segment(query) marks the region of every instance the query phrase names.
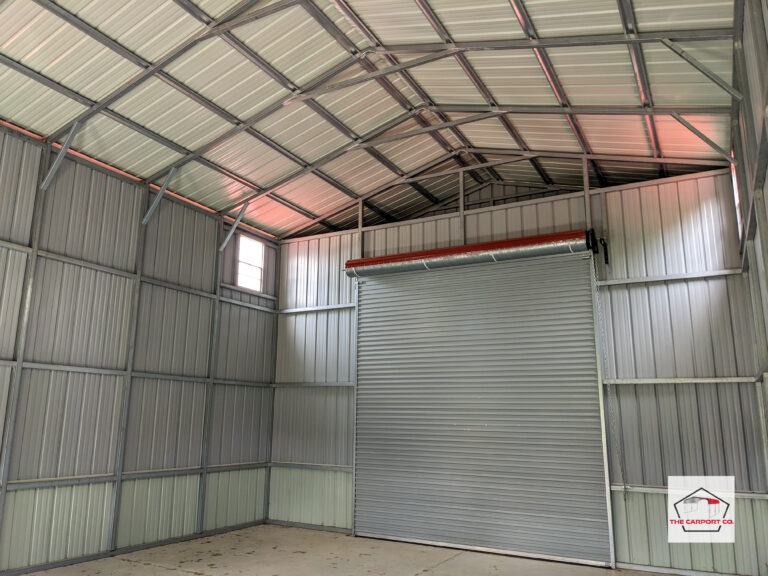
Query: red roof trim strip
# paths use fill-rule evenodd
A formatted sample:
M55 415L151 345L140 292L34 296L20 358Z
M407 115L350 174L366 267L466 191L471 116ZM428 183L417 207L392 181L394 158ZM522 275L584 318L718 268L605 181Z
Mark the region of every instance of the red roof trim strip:
M497 250L557 242L585 239L585 230L572 231L516 239L444 248L394 255L350 260L344 265L346 269L393 263L413 261L454 255Z

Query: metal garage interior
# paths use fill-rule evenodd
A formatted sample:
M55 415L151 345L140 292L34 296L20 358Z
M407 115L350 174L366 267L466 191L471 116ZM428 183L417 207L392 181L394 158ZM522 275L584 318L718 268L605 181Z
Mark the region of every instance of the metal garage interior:
M0 575L55 569L50 573L199 574L483 574L482 562L505 563L507 573L593 574L580 564L664 573L768 576L768 211L765 194L768 165L768 2L762 0L0 0L0 511ZM681 475L735 477L735 543L678 544L667 541L667 479ZM435 560L417 570L403 564L418 556Z

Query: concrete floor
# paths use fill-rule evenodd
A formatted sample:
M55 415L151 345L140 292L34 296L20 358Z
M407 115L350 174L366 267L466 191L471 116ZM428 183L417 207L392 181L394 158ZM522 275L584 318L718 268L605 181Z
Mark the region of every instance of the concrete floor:
M53 576L111 575L118 576L182 576L189 574L204 576L477 576L485 575L526 576L649 576L650 573L620 570L610 572L605 569L525 559L427 546L354 537L336 533L270 525L263 525L246 529L37 573Z

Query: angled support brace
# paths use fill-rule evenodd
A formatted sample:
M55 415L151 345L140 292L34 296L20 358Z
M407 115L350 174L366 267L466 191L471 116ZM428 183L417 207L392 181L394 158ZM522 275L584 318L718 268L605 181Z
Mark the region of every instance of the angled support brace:
M245 213L249 203L247 200L243 205L238 214L230 230L222 243L219 248L219 252L223 252L230 241L243 217Z
M725 91L731 95L736 101L741 102L743 99L742 93L729 84L707 66L687 52L673 41L665 38L660 42L686 61Z
M53 164L41 185L41 189L45 191L49 188L58 170L81 126L81 122L77 121L73 125L70 131Z
M171 181L175 175L178 167L173 166L166 177L151 206L142 220L142 225L147 225L154 213L157 209Z
M677 113L673 113L672 117L707 144L714 150L723 157L728 160L731 164L736 165L738 164L737 160L734 158L725 150L687 120Z

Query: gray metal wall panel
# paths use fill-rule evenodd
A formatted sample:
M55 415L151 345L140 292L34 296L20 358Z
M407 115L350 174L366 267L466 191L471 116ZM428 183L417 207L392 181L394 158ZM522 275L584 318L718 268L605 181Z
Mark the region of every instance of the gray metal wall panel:
M737 523L736 543L732 544L668 544L667 531L653 528L666 522L666 495L615 491L612 495L613 509L615 517L617 561L630 564L694 571L757 576L768 574L768 501L737 498L735 502Z
M398 274L360 279L355 474L355 529L358 533L456 544L603 563L611 561L601 424L599 383L594 330L591 258L578 254L415 273ZM515 286L515 298L509 298L509 286Z
M74 160L65 160L60 167L56 177L46 196L44 207L39 248L56 253L128 271L135 270L137 237L144 200L145 187Z
M142 271L145 276L196 289L213 292L215 260L217 253L218 223L213 217L176 202L164 199L146 227L145 245Z
M200 475L181 476L131 480L123 481L120 497L117 547L121 548L161 541L194 533L196 521Z
M205 530L210 530L249 523L264 519L264 502L266 495L266 482L267 468L211 473L207 477L205 508Z
M43 146L17 134L0 129L0 207L0 239L7 240L27 245L29 240L34 205L39 175Z
M370 257L447 247L461 244L461 238L459 218L455 215L431 219L423 222L414 221L397 226L376 228L364 232L364 257Z
M754 376L758 369L758 360L753 345L755 334L752 320L749 281L744 275L727 277L648 284L640 284L600 287L600 296L605 352L605 378L619 378Z
M235 285L236 281L238 242L238 237L236 234L227 245L225 249L220 255L220 274L221 282L225 284ZM226 227L224 231L228 232L230 228Z
M509 205L502 207L469 212L466 216L466 233L467 243L477 243L576 230L582 230L586 228L584 201L582 197L578 198L542 200L520 206Z
M353 476L351 472L340 471L299 469L286 467L272 467L270 474L269 518L273 520L323 526L351 529L353 509Z
M353 303L353 282L344 273L344 265L347 260L358 257L357 233L345 233L285 243L281 249L280 292L280 309L300 308Z
M27 338L25 358L33 361L116 369L125 368L131 295L131 280L122 277L40 257L37 262L37 281L34 287Z
M79 557L106 551L108 543L110 508L113 487L111 483L94 484L9 492L7 496L0 549L0 570L31 566Z
M140 294L139 312L134 369L144 372L194 376L207 376L208 364L211 319L215 302L211 299L163 287L142 283Z
M611 477L613 481L646 486L665 486L669 475L735 475L737 491L768 491L764 442L760 432L758 395L755 384L708 384L618 385L609 393L606 411L610 421Z
M241 290L222 287L221 292L221 297L233 300L247 304L259 306L271 309L276 309L276 300L273 298L267 298L257 293Z
M9 480L25 480L108 474L114 470L122 392L122 378L117 376L25 369L23 373L10 458Z
M206 388L206 383L169 380L134 378L132 382L124 459L124 470L128 472L193 467L201 466L201 460Z
M267 460L268 450L272 389L264 387L237 386L217 384L214 388L211 418L212 420L209 453L209 464L213 466L219 465L263 462Z
M278 462L306 463L340 465L352 466L354 411L354 389L350 387L279 387L275 390L272 461Z
M23 281L26 269L27 255L21 252L0 248L0 359L14 359L18 322L22 295Z
M277 382L323 383L346 382L353 381L355 373L354 358L354 309L337 310L308 313L280 315L278 319Z
M722 174L607 192L605 196L606 224L609 243L610 264L607 268L608 279L631 278L690 272L714 271L740 267L739 241L730 175Z
M254 382L272 382L274 378L274 365L275 351L274 330L276 319L275 314L226 303L220 303L220 322L218 350L218 357L216 365L216 378Z

